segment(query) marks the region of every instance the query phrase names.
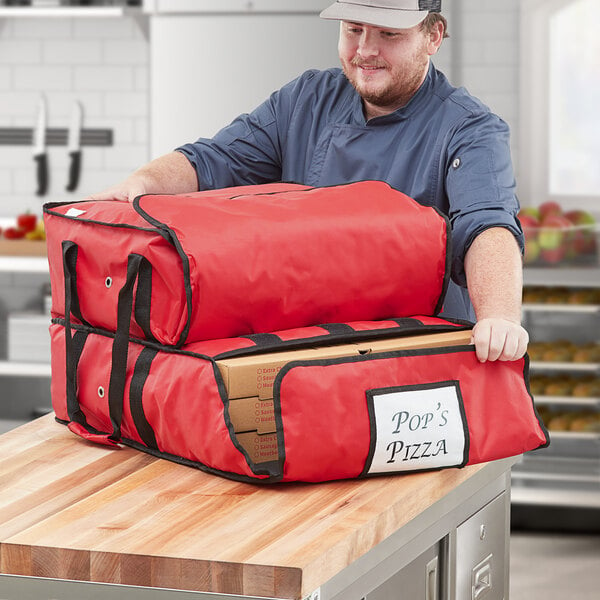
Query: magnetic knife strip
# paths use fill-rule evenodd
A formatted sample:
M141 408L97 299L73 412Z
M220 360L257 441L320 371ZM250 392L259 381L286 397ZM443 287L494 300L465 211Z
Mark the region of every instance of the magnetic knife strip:
M12 128L0 128L0 145L31 145L33 142L33 128ZM82 129L81 134L81 146L113 146L113 129ZM48 128L46 131L46 144L50 146L67 146L68 128Z

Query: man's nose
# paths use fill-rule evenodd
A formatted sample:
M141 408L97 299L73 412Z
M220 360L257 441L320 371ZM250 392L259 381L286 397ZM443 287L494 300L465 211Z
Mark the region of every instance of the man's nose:
M379 53L379 49L376 38L373 32L366 29L362 31L359 41L358 48L358 53L364 58L375 56Z

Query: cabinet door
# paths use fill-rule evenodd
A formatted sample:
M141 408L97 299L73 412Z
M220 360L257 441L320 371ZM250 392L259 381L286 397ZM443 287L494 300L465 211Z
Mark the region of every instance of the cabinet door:
M455 552L456 560L456 589L454 597L458 600L503 600L508 592L508 563L509 517L507 494L503 493L457 527Z
M440 596L440 578L441 560L440 543L437 543L395 574L373 591L366 596L364 600L438 600Z
M151 18L151 157L161 155L184 143L193 141L200 137L210 137L240 114L250 112L276 90L310 68L323 69L338 66L337 43L339 24L321 19L315 14L218 13L220 14L160 15Z

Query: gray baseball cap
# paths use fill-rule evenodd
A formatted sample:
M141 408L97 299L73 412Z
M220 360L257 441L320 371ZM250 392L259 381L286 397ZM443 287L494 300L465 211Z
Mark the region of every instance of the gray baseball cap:
M336 2L321 12L320 17L326 19L341 20L368 24L391 29L405 29L413 27L422 22L429 12L441 12L441 0L337 0Z

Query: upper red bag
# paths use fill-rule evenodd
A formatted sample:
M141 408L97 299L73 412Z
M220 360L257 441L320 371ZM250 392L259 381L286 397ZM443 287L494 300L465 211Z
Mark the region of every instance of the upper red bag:
M269 184L177 195L142 195L132 203L109 201L45 204L44 211L53 299L52 317L65 315L65 285L77 301L71 308L74 320L101 329L116 331L119 292L127 280L129 256L138 256L134 309L129 333L132 337L151 339L168 346L329 323L439 314L447 286L450 260L449 222L435 208L423 206L383 182L367 181L318 189L294 184Z

